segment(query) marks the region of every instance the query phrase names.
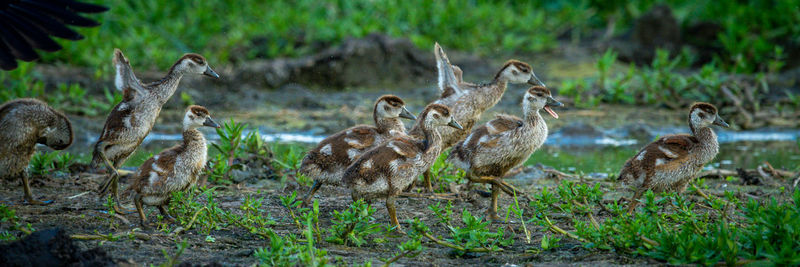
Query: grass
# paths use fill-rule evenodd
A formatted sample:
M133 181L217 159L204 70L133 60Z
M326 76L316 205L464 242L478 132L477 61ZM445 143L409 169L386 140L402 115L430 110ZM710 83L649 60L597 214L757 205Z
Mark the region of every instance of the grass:
M42 100L55 109L68 114L83 116L102 116L107 114L111 108L122 100L122 93L114 89L103 88L103 94L91 94L88 89L79 84L75 83L70 84L62 83L55 85L46 85L40 78L40 74L33 70L34 63L22 63L17 70L0 72L0 86L5 87L0 92L0 103L19 98L36 98Z
M463 1L345 1L341 0L313 1L221 1L209 2L175 1L166 4L155 0L137 1L99 1L92 1L112 7L109 12L93 16L103 23L99 27L79 30L88 38L79 42L59 42L65 47L63 52L46 54L44 61L95 67L101 75L112 74L109 60L113 47L120 47L130 58L147 60L133 60L134 67L141 69L167 69L183 52L199 52L209 58L212 66L239 62L256 58L292 57L311 53L329 44L336 44L347 38L360 37L377 32L410 39L416 46L427 49L436 41L449 48L485 54L539 52L557 47L559 37L577 42L597 31L611 30L621 33L631 28L636 18L647 11L654 3L665 3L673 7L675 15L684 28L702 20L720 24L724 30L712 46L722 48L716 56L727 71L738 72L764 71L777 65L769 63L782 46L797 41L793 38L800 33L800 12L795 1L754 1L747 5L734 2L694 1L677 0L636 2L571 0L551 2Z

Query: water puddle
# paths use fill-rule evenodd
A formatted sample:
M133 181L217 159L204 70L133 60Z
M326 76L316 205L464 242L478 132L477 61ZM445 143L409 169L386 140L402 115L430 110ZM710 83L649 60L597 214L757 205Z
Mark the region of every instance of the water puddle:
M543 147L531 156L527 164L539 163L565 171L577 171L611 173L618 172L619 168L646 143L653 140L636 139L629 136L625 130L618 129L581 132L570 129L563 129L551 133ZM728 169L743 168L753 168L767 160L777 168L793 169L800 164L800 145L797 140L800 139L800 130L762 129L743 131L730 131L715 129L720 143L720 153L709 166ZM169 134L153 132L145 140L142 145L125 165L135 167L158 151L174 145L182 139L181 134ZM327 136L314 134L310 132L289 132L267 133L261 130L262 139L266 142L274 142L298 144L308 148L322 140ZM650 136L662 136L667 134L688 132L687 128L673 127L648 131ZM91 144L75 144L68 150L82 157L90 157ZM205 135L209 141L216 142L221 138L212 131L205 130Z

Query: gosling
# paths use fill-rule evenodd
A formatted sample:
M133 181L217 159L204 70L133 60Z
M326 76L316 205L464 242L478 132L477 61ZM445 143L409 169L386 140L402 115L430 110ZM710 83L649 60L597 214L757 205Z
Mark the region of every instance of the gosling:
M94 169L104 164L110 174L97 189L100 196L105 196L109 188L116 202L114 208L117 212L121 212L119 201L118 184L119 174L117 170L138 147L151 130L160 112L162 105L174 94L181 79L185 74L201 74L215 78L219 78L218 74L211 69L204 58L200 55L191 53L183 56L173 65L163 79L149 84L143 84L136 77L127 59L119 49L115 49L113 59L114 66L116 71L115 85L118 89L123 91L123 100L112 109L106 121L102 132L94 148L91 165Z
M728 128L730 126L719 116L717 108L712 104L700 102L693 105L690 109L688 123L692 134L667 135L647 145L638 152L636 156L626 161L619 175L618 179L635 191L633 198L628 209L629 213L633 212L642 194L647 190L652 190L656 192L673 191L684 192L688 183L695 177L705 164L713 160L718 153L719 147L717 136L709 126L716 125Z
M349 165L363 153L391 138L405 133L405 127L399 118L403 118L415 120L417 118L407 110L402 99L393 95L383 95L374 103L373 116L375 126L359 125L343 130L323 140L305 156L297 173L314 178L314 183L312 187L303 199L303 205L307 205L317 190L323 185L340 185L345 168Z
M194 184L204 168L207 160L207 143L203 135L197 128L203 126L221 128L211 117L207 109L201 106L193 105L188 107L183 120L183 143L165 150L150 158L141 165L133 179L132 184L128 190L133 191L134 202L141 220L141 225L146 226L147 219L142 205L156 206L165 218L171 219L165 208L169 203L172 192L183 191L189 188Z
M544 83L540 81L529 64L513 59L506 62L498 71L491 82L484 84L476 84L464 82L462 78L462 71L456 66L451 65L447 56L437 42L434 48L438 72L438 85L441 95L434 103L445 105L453 109L454 119L462 123L464 130L448 129L441 129L443 141L443 149L448 148L465 138L471 131L483 112L496 105L502 97L509 83L537 85L544 87ZM425 185L425 191L433 192L429 170L423 174ZM420 135L419 129L413 129L408 132L412 135Z
M351 190L351 195L354 201L361 198L370 201L376 198L385 198L387 210L392 224L400 230L400 226L396 216L395 203L396 196L413 182L417 176L430 167L442 151L442 138L437 127L446 126L461 129L461 125L453 119L452 113L448 107L440 104L429 104L420 115L415 127L421 130L422 134L420 138L405 135L394 138L366 152L345 170L342 180Z
M9 101L0 106L0 140L4 140L0 144L0 178L11 179L18 177L22 178L25 199L28 203L38 205L47 204L51 201L40 201L33 198L26 169L33 154L37 143L43 144L56 150L63 150L70 146L73 140L73 134L70 121L64 114L53 109L43 102L35 99L24 98Z
M489 218L499 222L500 218L497 214L497 202L500 189L507 192L511 189L500 179L512 168L522 163L545 142L548 134L548 129L545 121L538 112L543 109L557 120L558 116L551 108L563 105L554 99L547 87L535 86L527 90L523 99L523 109L524 119L509 115L497 115L495 119L473 130L466 139L456 144L449 155L447 161L466 171L468 179L473 182L486 183L492 184L491 204L488 211Z

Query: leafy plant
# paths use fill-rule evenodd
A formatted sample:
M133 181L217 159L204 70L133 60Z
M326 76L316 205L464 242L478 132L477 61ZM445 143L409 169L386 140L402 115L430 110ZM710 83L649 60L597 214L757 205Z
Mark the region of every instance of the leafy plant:
M220 208L215 200L214 188L207 189L204 187L199 189L191 188L189 190L173 192L172 197L169 203L168 211L174 214L178 223L186 230L196 228L199 233L207 235L214 230L220 230L230 223L225 219L229 217L226 212Z
M20 218L16 215L16 211L10 208L4 204L0 204L0 227L6 224L10 224L8 228L0 231L0 241L9 241L16 240L17 236L11 233L11 231L17 231L17 230L26 234L30 234L35 230L30 224L24 225L20 222Z
M398 252L394 254L392 258L385 260L384 261L383 267L388 267L392 263L404 257L412 258L417 256L422 252L423 248L421 245L420 236L416 237L406 241L398 245Z
M328 231L330 235L326 239L326 241L337 244L354 245L359 247L367 243L366 238L370 235L379 232L381 226L375 222L373 215L376 210L360 199L351 204L344 212L334 211L331 218L332 225Z
M166 250L167 249L162 249L162 253L166 259L166 261L158 266L163 267L170 267L178 265L180 262L178 261L180 257L188 246L188 244L185 240L181 242L176 244L176 248L177 250L174 255L175 256L170 256Z
M314 246L311 221L307 220L305 229L303 232L307 241L305 245L301 244L294 234L289 234L284 237L277 234L270 229L267 233L269 241L269 246L256 249L253 254L258 260L260 266L329 266L328 261L326 257L327 251L315 248Z
M546 233L542 238L540 245L542 250L545 251L553 249L560 247L559 240L560 242L561 238L553 236L554 237L549 237Z

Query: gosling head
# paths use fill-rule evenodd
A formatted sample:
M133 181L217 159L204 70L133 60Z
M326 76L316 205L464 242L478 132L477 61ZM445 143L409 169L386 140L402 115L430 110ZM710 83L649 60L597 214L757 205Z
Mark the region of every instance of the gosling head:
M546 88L542 86L533 86L526 91L525 96L523 100L523 108L526 109L526 114L529 109L536 110L544 109L548 113L553 117L557 119L559 118L558 114L553 111L550 107L556 107L563 106L563 104L553 98L550 91Z
M400 98L396 96L392 95L384 95L379 98L376 102L374 108L374 114L376 121L379 119L404 118L414 120L416 120L416 116L415 116L406 109L404 101Z
M203 126L217 128L221 127L211 118L210 114L206 108L201 106L193 105L188 107L185 115L183 121L183 126L186 130L190 129L194 129Z
M463 131L463 127L452 117L452 113L449 107L439 104L429 104L421 114L422 118L427 126L449 126Z
M174 67L176 71L186 74L188 73L199 74L205 75L216 79L220 78L218 74L213 70L210 67L204 57L198 54L192 53L187 53L177 61Z
M531 85L545 86L545 84L539 80L537 76L534 73L530 65L526 63L516 60L509 60L504 64L503 68L499 71L495 77L495 80L503 80L512 83L527 83Z
M697 128L708 127L713 124L726 128L730 126L718 115L718 110L714 105L707 103L699 102L701 103L695 103L690 109L689 121L690 125L693 130Z
M43 144L56 150L63 150L70 146L73 140L73 134L70 121L64 116L58 113L49 124L48 126L43 129L40 133L37 143Z

